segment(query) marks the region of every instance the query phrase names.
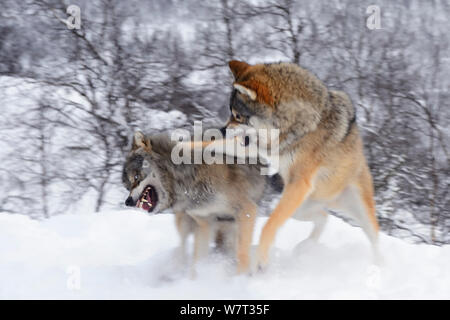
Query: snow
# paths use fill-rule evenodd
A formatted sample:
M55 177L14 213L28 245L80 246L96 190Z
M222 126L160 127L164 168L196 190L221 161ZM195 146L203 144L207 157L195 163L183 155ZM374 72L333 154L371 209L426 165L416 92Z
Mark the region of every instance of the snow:
M323 236L318 244L295 245L307 236L312 226L308 223L289 220L278 234L270 265L266 272L239 276L233 275L233 264L225 258L214 255L197 266L197 278L193 280L177 260L178 237L172 214L164 214L151 216L136 210L117 210L98 213L83 213L59 215L43 221L32 220L26 216L0 213L0 299L34 298L45 299L292 299L413 299L450 298L450 246L439 247L422 244L415 245L381 234L380 245L384 260L381 266L373 265L368 242L361 230L331 216ZM266 218L258 218L254 240L255 245Z

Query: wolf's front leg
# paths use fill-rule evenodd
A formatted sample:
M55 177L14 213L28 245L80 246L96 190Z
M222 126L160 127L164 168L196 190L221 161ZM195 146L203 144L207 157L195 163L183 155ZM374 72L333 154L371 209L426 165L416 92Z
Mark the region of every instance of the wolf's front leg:
M188 236L193 233L197 225L195 221L188 215L184 212L176 212L175 215L175 222L180 238L179 252L178 257L179 255L179 261L181 265L185 265L187 262L187 256L186 245Z
M194 246L193 259L191 267L191 278L196 278L196 271L195 267L198 261L203 258L207 256L209 250L210 230L210 225L206 219L195 219L197 224L194 235Z
M248 200L248 203L243 203L244 205L241 210L238 217L238 237L237 260L237 273L243 273L248 271L250 264L250 258L249 254L252 241L254 226L257 213L257 209L256 205L252 202Z
M286 185L279 203L270 216L263 229L261 235L257 255L257 265L259 269L265 268L268 262L269 256L269 252L279 228L293 215L297 208L299 208L303 201L308 197L312 190L312 182L313 172L304 172L303 177L298 177L295 181L291 182Z

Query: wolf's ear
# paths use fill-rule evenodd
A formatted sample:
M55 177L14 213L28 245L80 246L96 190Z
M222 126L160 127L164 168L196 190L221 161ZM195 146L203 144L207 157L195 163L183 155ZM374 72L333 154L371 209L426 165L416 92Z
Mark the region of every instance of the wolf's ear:
M228 62L229 66L229 67L234 76L235 79L237 79L252 65L250 65L245 62L237 61L238 60L233 60Z
M143 148L150 152L151 148L151 142L149 138L145 136L143 132L140 131L136 131L134 134L133 138L132 149L133 151L139 149L139 148Z
M257 95L255 91L253 89L246 87L243 85L238 83L234 83L233 86L236 90L237 90L242 94L246 95L252 100L256 100Z
M256 100L267 105L272 106L274 105L274 100L272 96L268 87L259 81L251 79L246 81L241 82L237 82L233 84L234 88L243 94L247 95L251 100Z

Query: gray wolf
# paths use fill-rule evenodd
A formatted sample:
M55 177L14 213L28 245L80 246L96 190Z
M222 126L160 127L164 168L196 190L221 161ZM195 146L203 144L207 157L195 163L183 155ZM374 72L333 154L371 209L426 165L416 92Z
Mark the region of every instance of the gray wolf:
M236 229L236 255L238 272L246 272L249 267L249 253L257 210L257 204L263 195L267 177L259 174L259 165L219 164L174 164L171 159L171 152L175 144L167 135L146 136L139 131L134 134L131 150L126 158L122 176L124 185L130 192L129 196L126 201L126 206L135 206L153 213L158 213L169 208L177 215L177 224L182 240L182 247L186 237L190 232L194 232L194 262L207 253L211 230L223 228L223 223L218 225L218 221L235 221ZM221 235L229 233L225 231Z
M279 172L285 185L281 198L264 227L260 239L257 257L259 267L263 267L268 263L269 251L279 228L291 217L302 220L312 220L315 225L309 239L318 239L324 227L327 218L326 209L342 210L359 224L371 242L375 255L378 256L377 241L379 228L376 216L372 178L363 151L363 145L356 122L355 110L348 96L344 92L330 90L313 74L295 64L289 63L279 63L250 65L240 61L230 61L229 65L234 77L233 89L230 100L231 116L225 128L279 129Z

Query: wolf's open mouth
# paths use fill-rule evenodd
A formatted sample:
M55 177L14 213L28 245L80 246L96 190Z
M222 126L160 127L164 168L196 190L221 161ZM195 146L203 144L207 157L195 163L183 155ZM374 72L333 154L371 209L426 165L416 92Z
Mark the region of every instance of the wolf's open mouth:
M138 200L136 204L136 207L143 209L149 212L153 211L153 210L157 204L158 200L157 192L156 191L154 187L150 185L148 185L144 190Z

